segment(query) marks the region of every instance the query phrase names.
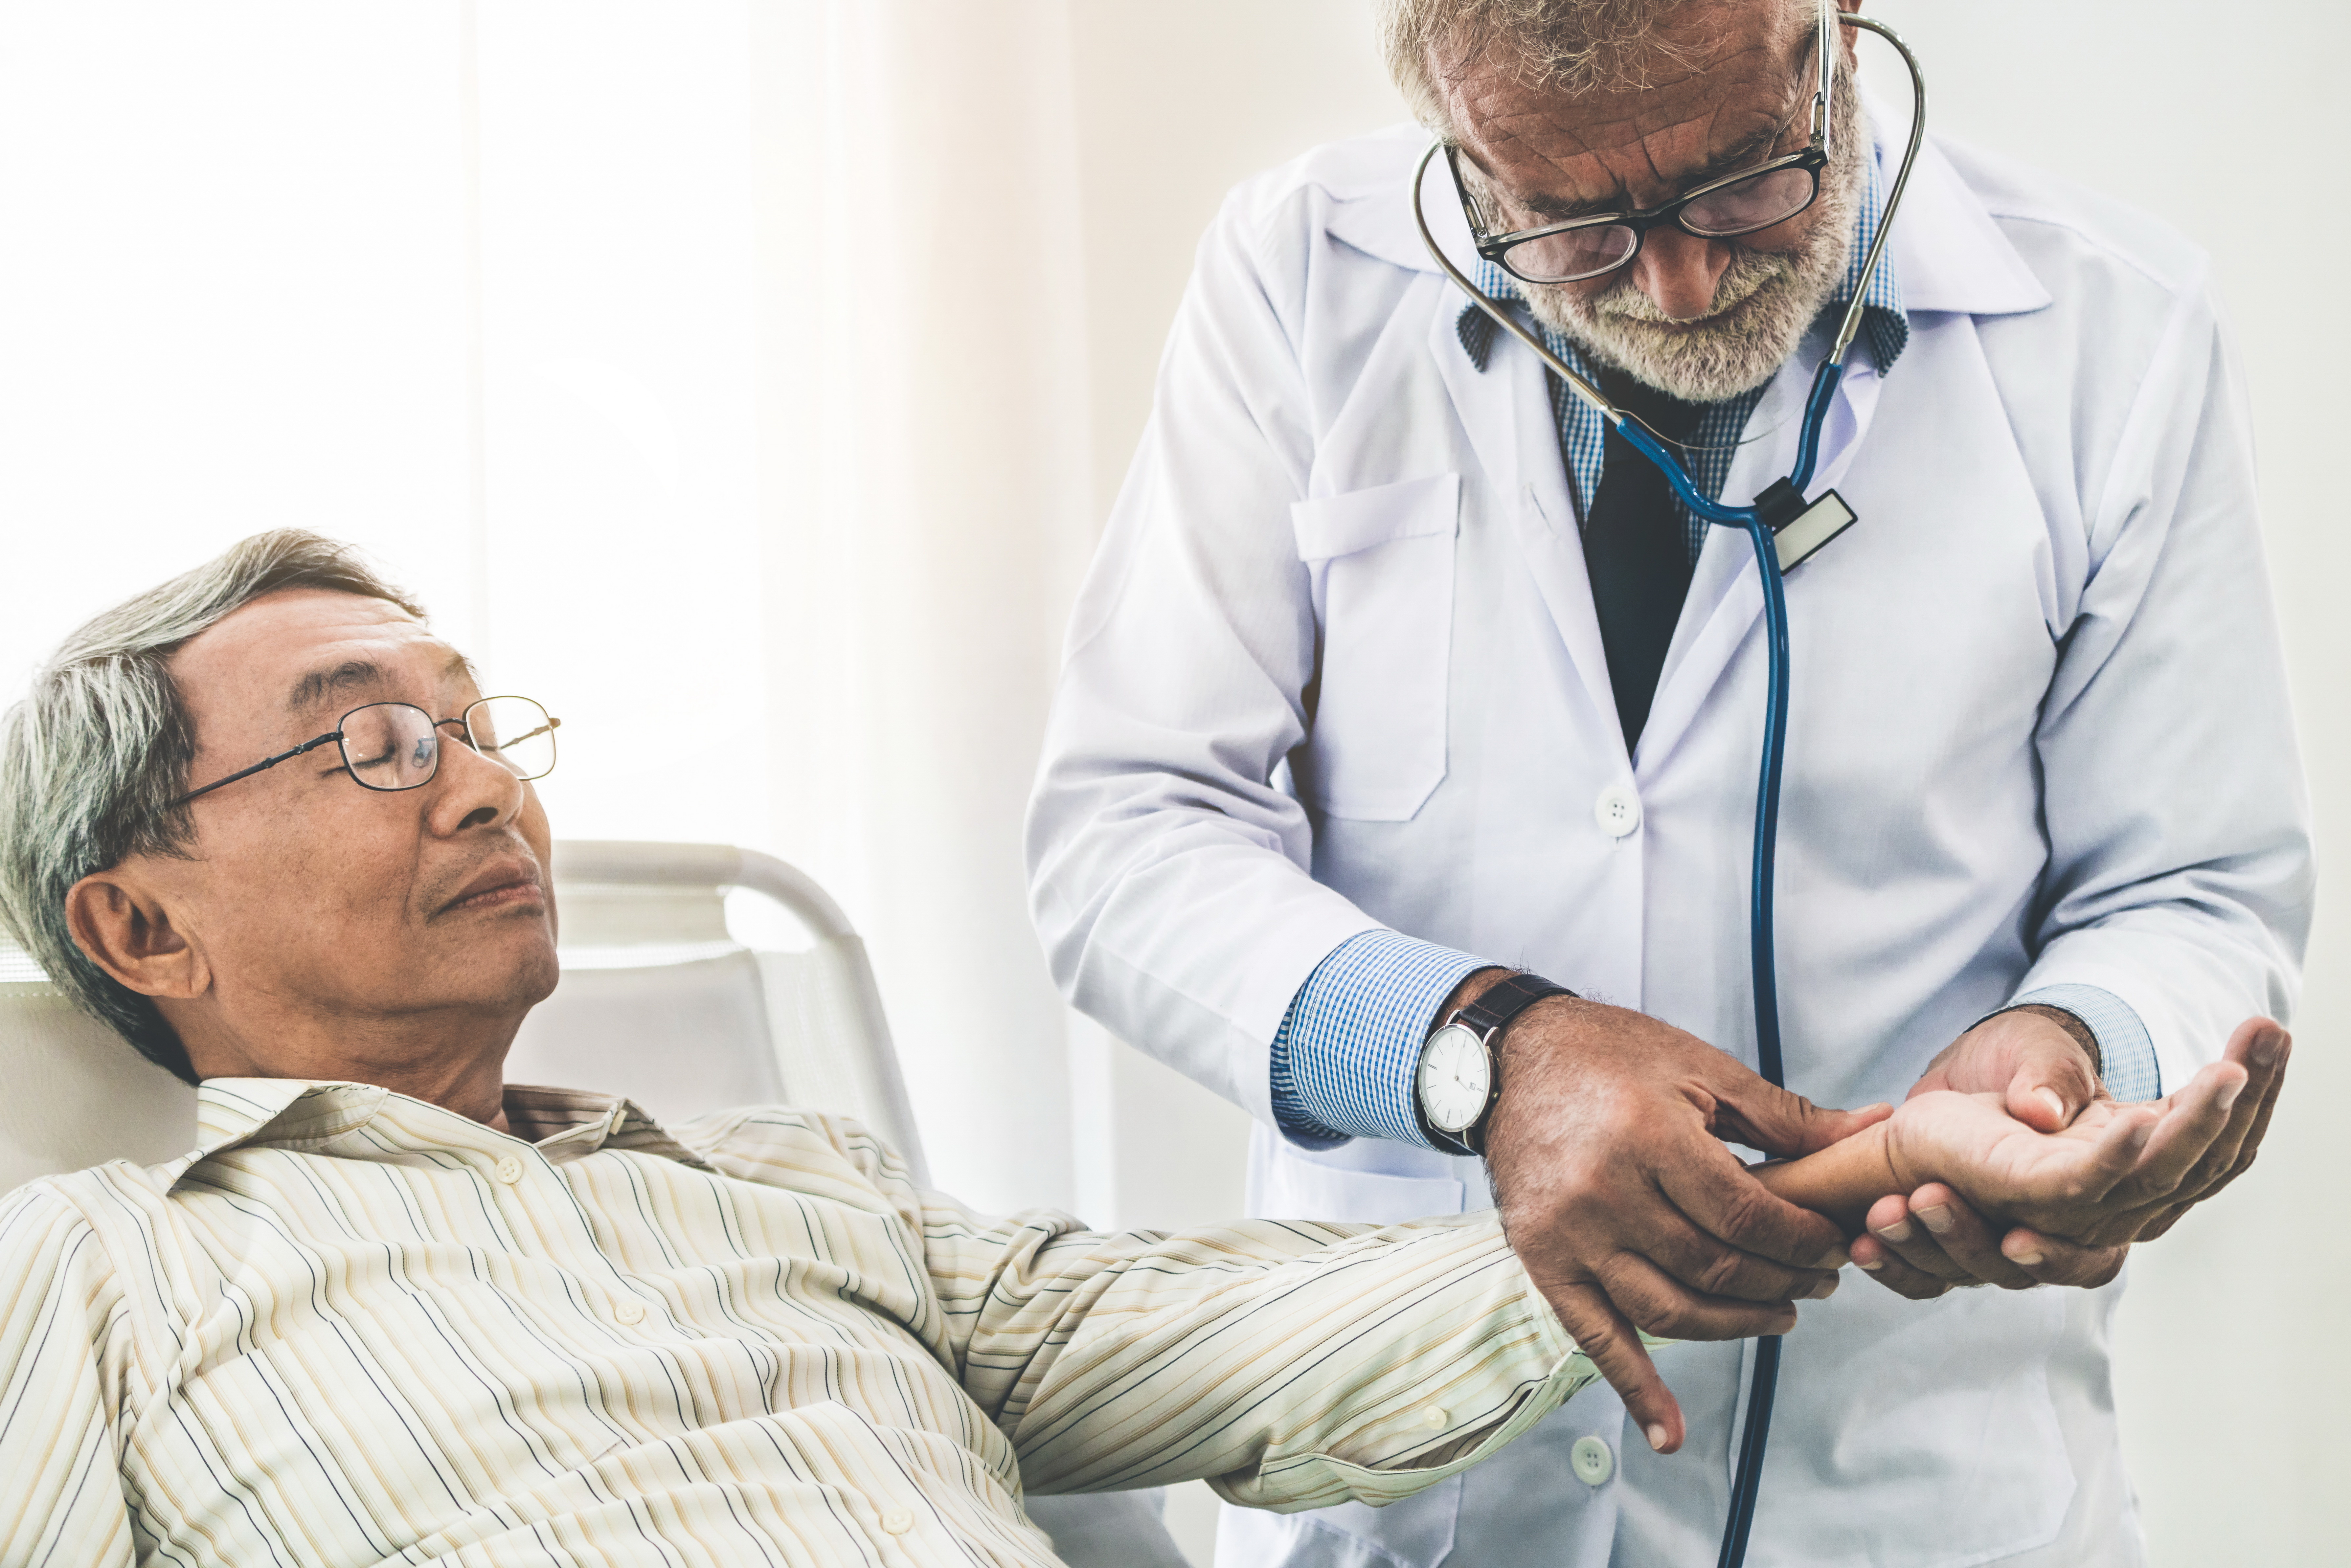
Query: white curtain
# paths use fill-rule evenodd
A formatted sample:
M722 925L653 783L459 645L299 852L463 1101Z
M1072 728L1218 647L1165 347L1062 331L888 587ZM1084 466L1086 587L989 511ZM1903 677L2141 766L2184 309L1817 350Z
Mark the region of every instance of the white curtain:
M762 86L760 522L764 558L776 837L789 854L841 890L870 933L934 1166L987 1205L1073 1202L1063 1020L1026 916L1019 833L1070 596L1092 545L1083 295L1067 5L1053 0L970 5L854 0L760 11L754 59Z
M1069 16L1061 0L956 5L886 0L705 0L670 5L549 0L413 0L376 5L111 4L0 5L0 665L20 672L78 619L266 526L302 526L360 542L412 586L500 685L538 695L566 719L564 764L543 788L559 835L726 840L783 853L830 884L869 934L936 1170L982 1205L1073 1202L1064 1021L1025 919L1018 834L1067 601L1093 534Z

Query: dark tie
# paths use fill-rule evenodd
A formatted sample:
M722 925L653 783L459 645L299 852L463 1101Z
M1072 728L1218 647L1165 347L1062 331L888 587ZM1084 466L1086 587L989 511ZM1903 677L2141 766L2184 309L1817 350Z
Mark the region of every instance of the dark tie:
M1583 544L1613 690L1628 753L1642 732L1693 571L1683 514L1660 470L1610 427L1605 434L1602 476L1583 532ZM1598 380L1608 398L1670 443L1687 441L1708 409L1645 385L1621 371L1602 370Z

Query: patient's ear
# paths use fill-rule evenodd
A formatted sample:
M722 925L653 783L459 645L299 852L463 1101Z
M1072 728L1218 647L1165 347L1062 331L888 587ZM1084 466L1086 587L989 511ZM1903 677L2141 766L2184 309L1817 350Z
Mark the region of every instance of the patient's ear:
M209 968L200 946L174 925L167 903L129 863L85 877L67 891L66 911L69 932L85 955L103 971L132 991L156 998L193 998L209 987Z

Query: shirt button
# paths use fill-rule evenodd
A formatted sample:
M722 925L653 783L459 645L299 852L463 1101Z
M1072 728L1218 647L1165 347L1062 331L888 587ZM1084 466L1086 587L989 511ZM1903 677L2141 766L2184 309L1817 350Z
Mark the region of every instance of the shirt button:
M1448 1413L1440 1406L1432 1406L1426 1408L1421 1415L1425 1424L1433 1429L1442 1429L1448 1424Z
M1640 799L1634 789L1625 784L1614 784L1602 790L1594 804L1594 818L1601 829L1614 838L1621 839L1635 831L1641 825L1642 810Z
M1575 1442L1571 1448L1571 1468L1578 1479L1589 1486L1596 1488L1609 1480L1614 1469L1614 1456L1609 1445L1598 1436L1585 1436Z
M914 1517L911 1511L900 1508L885 1511L881 1516L881 1525L884 1531L892 1535L902 1535L910 1531L914 1524Z
M524 1174L524 1165L517 1156L507 1155L498 1160L494 1169L494 1174L499 1182L509 1185L518 1182Z
M624 1299L616 1303L613 1309L613 1317L622 1325L633 1325L641 1322L646 1316L644 1307L638 1301Z

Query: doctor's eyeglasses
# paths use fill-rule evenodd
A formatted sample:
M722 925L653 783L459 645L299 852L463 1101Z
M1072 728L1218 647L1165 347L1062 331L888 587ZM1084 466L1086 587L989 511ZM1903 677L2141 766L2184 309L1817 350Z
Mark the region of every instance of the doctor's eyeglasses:
M334 730L176 798L166 809L175 809L203 795L332 743L339 747L344 768L362 788L385 792L413 789L430 782L437 773L445 730L525 781L543 778L553 769L557 757L554 732L561 724L533 699L510 695L479 699L453 718L435 721L423 709L405 703L371 703L346 713Z
M1730 238L1771 227L1802 213L1817 198L1821 171L1826 166L1837 10L1832 0L1822 0L1815 48L1819 66L1810 143L1804 150L1713 181L1651 210L1593 214L1499 235L1490 234L1479 204L1461 177L1458 146L1446 146L1447 164L1479 256L1524 282L1559 285L1601 277L1628 264L1638 254L1648 230L1669 223L1700 239Z

